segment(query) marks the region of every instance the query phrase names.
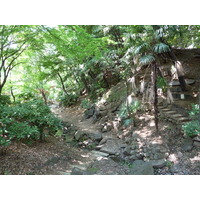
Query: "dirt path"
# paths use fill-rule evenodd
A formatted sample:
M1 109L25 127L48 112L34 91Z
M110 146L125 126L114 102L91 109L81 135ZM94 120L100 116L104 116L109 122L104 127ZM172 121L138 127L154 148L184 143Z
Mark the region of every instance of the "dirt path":
M66 142L63 138L57 137L48 137L46 141L42 143L38 142L33 144L25 144L17 142L12 144L8 149L6 155L0 155L0 174L9 175L20 175L24 174L31 175L52 175L57 174L66 175L71 173L74 167L84 170L88 167L90 163L95 161L95 160L99 159L99 155L86 149L82 149L75 144L70 144ZM78 110L76 107L72 108L68 108L63 111L63 110L54 107L52 110L56 115L64 121L71 123L79 128L88 132L97 131L97 127L89 120L85 121L81 121L82 115L83 110Z
M18 175L22 174L33 175L66 175L70 174L74 168L84 170L94 162L102 159L102 162L98 163L97 167L93 167L94 171L98 166L101 170L97 173L102 174L127 174L127 168L109 159L106 162L98 152L80 148L77 143L68 143L63 138L57 137L48 137L46 142L41 143L39 142L33 144L13 143L8 149L6 155L0 155L0 174ZM172 126L168 123L160 122L161 135L162 141L170 147L170 154L168 158L173 164L173 168L166 167L156 170L154 174L161 174L165 175L176 174L200 174L199 162L200 158L199 147L192 148L192 151L186 152L181 148L183 141L182 136L176 134L176 127ZM92 120L82 120L83 114L83 110L76 107L61 109L57 107L53 107L52 110L56 115L64 121L72 124L82 130L89 132L99 132L97 125L92 123ZM147 142L156 140L155 136L152 135L153 129L150 124L148 124L145 121L143 125L142 122L135 132L139 135L141 139Z

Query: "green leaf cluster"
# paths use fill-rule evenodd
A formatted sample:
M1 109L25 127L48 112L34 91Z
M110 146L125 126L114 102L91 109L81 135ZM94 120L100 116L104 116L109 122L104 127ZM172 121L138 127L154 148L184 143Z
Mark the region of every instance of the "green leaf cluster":
M192 137L198 135L200 135L200 122L198 118L199 118L200 109L198 104L192 104L192 108L190 112L189 111L189 115L192 121L188 122L182 126L184 132L187 136Z
M12 141L13 140L36 140L41 139L41 136L47 137L50 134L55 134L60 128L61 130L61 124L60 120L53 115L50 110L48 106L44 105L43 101L38 100L34 100L25 103L12 106L5 106L1 105L0 110L1 114L0 119L1 132L0 133L1 144L7 144L7 143ZM48 129L48 132L44 132L45 129Z

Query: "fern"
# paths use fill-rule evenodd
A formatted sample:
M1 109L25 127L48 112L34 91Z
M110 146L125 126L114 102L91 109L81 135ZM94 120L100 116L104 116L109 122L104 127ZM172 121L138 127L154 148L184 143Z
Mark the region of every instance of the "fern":
M154 61L155 61L155 57L151 54L143 56L142 56L139 61L140 61L140 64L145 64L143 65L149 64Z
M169 52L170 50L169 46L163 43L159 43L157 44L153 47L153 51L156 53L160 53Z
M146 43L144 43L139 46L135 48L134 54L139 54L143 52L148 49L148 43L144 42Z

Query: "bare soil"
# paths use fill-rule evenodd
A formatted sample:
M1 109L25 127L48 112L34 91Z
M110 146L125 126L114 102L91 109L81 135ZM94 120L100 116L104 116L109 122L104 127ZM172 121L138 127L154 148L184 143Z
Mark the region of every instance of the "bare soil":
M9 175L47 175L66 174L70 174L72 170L75 166L84 167L95 161L96 159L89 150L80 148L76 143L67 143L63 138L57 137L49 137L46 142L41 143L39 142L32 144L26 144L18 142L13 143L7 150L6 154L0 156L0 174ZM159 127L161 131L159 136L154 135L154 128L151 115L142 115L138 122L140 124L135 132L147 143L151 141L159 140L168 145L170 150L170 154L168 160L171 162L164 168L155 170L155 174L162 175L200 175L200 147L194 147L190 152L185 152L181 147L184 139L176 126L168 122L160 122ZM82 129L89 131L97 131L98 129L97 125L92 123L91 119L83 121L82 118L83 114L83 110L76 107L62 109L56 109L53 110L62 120L70 123ZM112 172L113 165L109 168ZM125 130L123 134L126 134Z

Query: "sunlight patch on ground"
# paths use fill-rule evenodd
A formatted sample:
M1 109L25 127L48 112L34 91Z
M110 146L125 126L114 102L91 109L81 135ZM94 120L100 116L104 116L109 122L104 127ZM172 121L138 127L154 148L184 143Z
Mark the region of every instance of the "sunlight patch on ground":
M198 162L196 161L200 162L200 156L195 156L195 157L190 159L191 163Z
M154 127L155 126L155 122L154 121L150 121L149 125L150 127Z
M170 154L169 158L167 159L170 161L174 163L174 164L178 163L178 157L174 154Z
M88 158L90 156L88 155L81 155L81 157L83 157L86 158L84 157Z

